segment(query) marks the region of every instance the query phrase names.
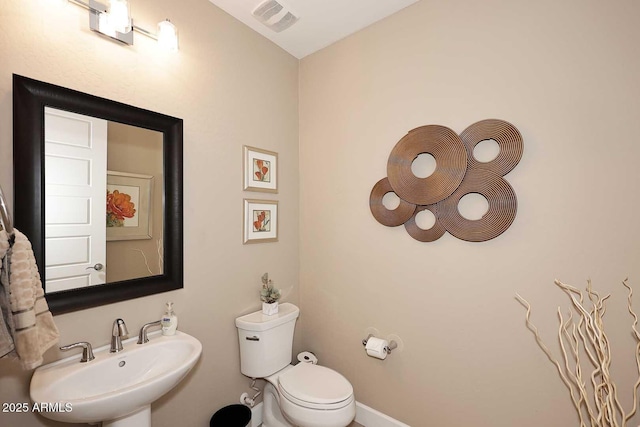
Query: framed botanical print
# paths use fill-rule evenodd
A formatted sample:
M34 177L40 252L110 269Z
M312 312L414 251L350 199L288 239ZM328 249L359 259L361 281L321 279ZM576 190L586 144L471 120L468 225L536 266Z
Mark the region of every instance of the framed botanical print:
M106 241L152 239L151 202L151 197L153 190L153 176L121 172L107 171L106 214Z
M253 243L272 242L278 241L278 202L270 200L262 200L244 199L243 244Z
M243 178L244 184L243 189L247 191L254 191L276 193L278 192L277 182L278 174L278 153L244 145L243 148Z

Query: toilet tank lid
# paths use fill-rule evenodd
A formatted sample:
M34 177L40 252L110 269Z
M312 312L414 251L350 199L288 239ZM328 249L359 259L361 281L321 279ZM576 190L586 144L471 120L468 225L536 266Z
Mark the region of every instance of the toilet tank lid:
M264 315L261 310L236 318L235 323L237 328L250 331L264 331L296 319L299 315L299 311L298 307L290 303L281 303L278 308L278 313L273 315Z

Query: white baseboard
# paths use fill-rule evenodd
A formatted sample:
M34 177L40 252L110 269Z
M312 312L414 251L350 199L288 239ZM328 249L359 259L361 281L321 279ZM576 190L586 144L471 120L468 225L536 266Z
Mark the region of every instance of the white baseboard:
M392 418L359 402L356 402L356 416L355 421L365 427L410 427L410 426Z
M365 427L410 427L410 426L394 419L357 401L356 403L356 414L355 421ZM262 407L263 403L262 402L251 408L252 412L251 427L259 427L262 423Z

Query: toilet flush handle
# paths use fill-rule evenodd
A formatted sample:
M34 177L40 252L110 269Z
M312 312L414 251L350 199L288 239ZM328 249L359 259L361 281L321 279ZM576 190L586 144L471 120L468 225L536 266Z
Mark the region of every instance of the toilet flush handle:
M244 339L251 341L259 341L259 337L255 336L249 337L248 336Z

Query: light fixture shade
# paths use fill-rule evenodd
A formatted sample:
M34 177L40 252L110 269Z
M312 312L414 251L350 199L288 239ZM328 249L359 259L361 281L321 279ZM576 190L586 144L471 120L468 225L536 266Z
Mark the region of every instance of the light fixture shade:
M108 10L110 25L113 29L121 33L127 33L132 30L132 27L129 1L125 0L109 0L108 5Z
M167 50L172 51L178 51L178 32L176 27L168 20L163 21L158 24L158 42L160 46Z
M106 13L98 13L98 32L102 33L111 37L117 37L116 32L111 23L110 16Z

